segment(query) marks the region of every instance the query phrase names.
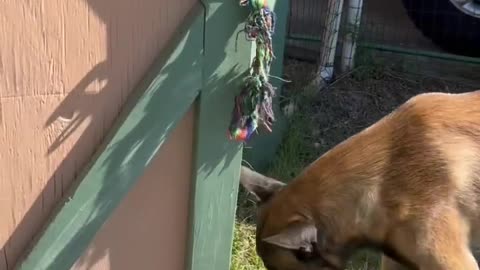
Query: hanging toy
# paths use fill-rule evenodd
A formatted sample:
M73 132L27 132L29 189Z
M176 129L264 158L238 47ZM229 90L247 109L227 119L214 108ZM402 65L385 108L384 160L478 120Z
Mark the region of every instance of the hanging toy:
M275 95L275 89L268 81L271 64L274 57L272 42L272 35L274 34L275 22L275 14L267 5L266 0L240 0L240 6L249 6L251 11L245 23L244 30L247 41L255 41L256 47L256 53L249 70L249 74L245 79L245 84L240 94L235 97L235 105L232 114L232 118L229 129L229 138L238 141L248 141L259 126L263 126L267 131L272 132L271 127L274 121L274 115L272 107L273 99Z

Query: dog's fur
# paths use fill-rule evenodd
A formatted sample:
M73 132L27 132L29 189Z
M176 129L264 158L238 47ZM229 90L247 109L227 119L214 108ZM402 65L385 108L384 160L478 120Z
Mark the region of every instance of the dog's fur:
M434 270L479 270L470 248L480 239L480 91L461 94L430 93L415 96L373 125L341 143L312 163L287 185L242 166L241 185L257 197L257 251L268 270L301 270L344 269L347 260L353 252L362 247L376 248L384 252L382 270L405 269Z

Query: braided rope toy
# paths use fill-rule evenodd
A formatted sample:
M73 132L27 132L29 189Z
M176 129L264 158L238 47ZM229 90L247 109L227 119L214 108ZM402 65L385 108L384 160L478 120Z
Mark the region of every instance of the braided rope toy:
M255 41L256 47L256 54L249 69L249 74L245 79L245 84L240 94L235 97L235 104L229 129L229 138L238 141L247 141L252 135L257 130L258 126L263 126L267 131L272 132L271 127L275 119L272 107L272 101L275 94L275 89L268 81L269 73L272 61L274 57L272 46L272 36L274 32L275 24L275 14L267 5L266 0L240 0L240 6L249 6L251 11L245 23L244 32L248 41Z

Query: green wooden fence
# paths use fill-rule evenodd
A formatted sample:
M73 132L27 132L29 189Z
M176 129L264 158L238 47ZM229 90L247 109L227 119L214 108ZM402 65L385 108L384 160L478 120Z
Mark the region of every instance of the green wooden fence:
M242 157L242 148L240 144L228 140L226 134L235 95L240 90L243 72L248 68L253 51L252 44L241 38L236 40L237 32L242 29L243 21L248 14L248 10L239 6L237 1L204 0L191 11L172 43L156 61L137 88L102 146L76 182L69 196L60 204L57 212L36 240L20 265L21 270L68 270L84 252L98 231L147 168L152 158L162 146L177 123L196 100L198 105L196 134L195 165L192 173L194 181L191 199L189 249L186 265L189 270L225 270L229 268L232 239L237 196L239 171ZM283 50L283 38L277 39L275 44L277 55L275 75L280 75ZM279 16L277 36L284 35L283 13ZM110 170L117 165L117 170Z

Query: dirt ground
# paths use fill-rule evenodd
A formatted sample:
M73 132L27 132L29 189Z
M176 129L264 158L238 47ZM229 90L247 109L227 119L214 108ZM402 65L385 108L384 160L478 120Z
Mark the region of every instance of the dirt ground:
M285 135L271 167L268 172L270 176L282 180L287 181L298 174L303 168L339 143L374 123L414 95L426 92L443 92L458 93L475 90L474 86L436 78L398 73L381 66L363 66L339 78L331 85L312 96L304 94L314 75L315 67L312 63L286 58L283 78L291 82L285 84L281 97L280 105L287 115L291 115L289 119L289 128ZM241 191L236 218L251 223L255 203L247 199ZM290 113L292 107L296 108Z
M287 182L310 163L342 141L369 126L392 111L401 104L416 94L435 91L457 93L475 90L474 86L442 79L396 72L389 68L377 64L362 66L347 74L339 77L335 82L326 88L312 94L308 86L312 80L315 69L313 64L286 58L283 78L292 82L284 84L280 105L288 117L289 126L270 168L267 175ZM239 194L231 270L266 270L255 251L254 217L255 205L246 193L242 190ZM347 270L379 270L379 253L366 250L357 253L349 262Z
M318 92L308 108L297 105L303 113L309 114L311 118L311 130L306 130L316 150L317 155L321 154L347 138L372 124L393 110L414 95L426 92L444 92L457 93L475 90L474 86L433 78L403 74L381 68L383 67L361 67L342 77L325 89ZM310 63L287 59L283 76L292 82L285 85L284 96L294 96L304 89L306 85L312 78L315 66Z

